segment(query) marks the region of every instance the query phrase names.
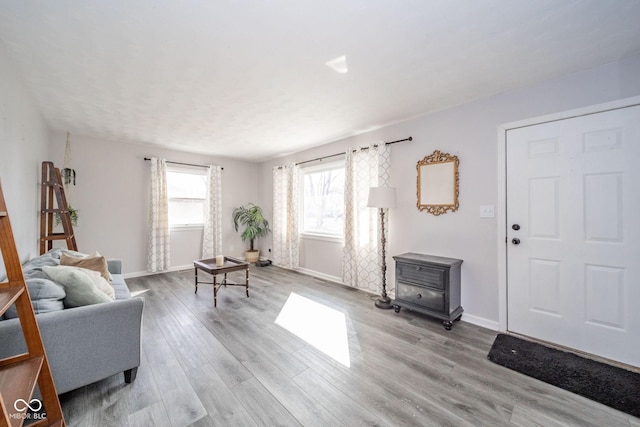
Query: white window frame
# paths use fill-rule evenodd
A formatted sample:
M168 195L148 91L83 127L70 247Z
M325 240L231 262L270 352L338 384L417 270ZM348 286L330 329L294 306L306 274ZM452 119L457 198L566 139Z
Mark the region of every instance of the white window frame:
M167 173L171 172L182 173L205 176L206 177L207 173L206 169L199 167L184 165L167 164ZM204 229L204 217L203 219L203 223L183 224L169 224L170 228L170 231L175 231L200 229ZM173 197L167 194L169 205L172 200L202 200L204 205L206 202L206 190L202 198L195 198ZM167 181L170 179L167 175Z
M308 239L317 240L340 243L344 242L344 229L339 233L335 233L315 231L308 231L304 229L304 182L306 174L315 173L335 169L346 169L345 160L340 160L338 161L324 162L321 164L310 166L300 168L299 199L299 218L300 230L299 234L301 238ZM343 203L343 213L344 211L344 201Z

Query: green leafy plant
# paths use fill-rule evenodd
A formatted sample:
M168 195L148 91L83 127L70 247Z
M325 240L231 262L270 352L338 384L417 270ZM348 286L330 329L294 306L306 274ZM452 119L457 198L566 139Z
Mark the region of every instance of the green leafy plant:
M241 206L233 210L233 220L236 232L242 224L245 228L241 235L242 241L250 240L250 251L254 251L254 240L258 238L266 236L270 232L269 223L264 217L262 209L258 206L252 203L251 203L246 206Z
M70 216L71 223L73 226L77 226L78 216L78 210L74 209L71 205L67 206ZM60 217L58 213L54 214L55 218L55 226L59 226L62 222Z

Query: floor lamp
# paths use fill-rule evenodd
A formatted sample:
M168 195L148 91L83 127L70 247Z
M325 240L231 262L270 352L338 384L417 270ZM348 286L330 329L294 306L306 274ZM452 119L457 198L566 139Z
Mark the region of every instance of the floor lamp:
M383 187L371 187L369 193L368 202L367 206L370 207L379 208L380 214L381 229L382 271L382 292L380 298L375 302L375 306L382 309L388 309L392 308L391 299L387 296L386 287L386 236L384 219L385 209L396 207L396 199L395 188Z

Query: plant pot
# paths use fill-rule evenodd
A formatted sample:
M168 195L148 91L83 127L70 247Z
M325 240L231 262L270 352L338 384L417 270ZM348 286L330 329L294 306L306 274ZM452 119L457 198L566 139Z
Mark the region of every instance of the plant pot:
M253 263L258 261L259 257L259 250L252 250L254 251L248 250L250 251L246 251L245 254L246 262Z

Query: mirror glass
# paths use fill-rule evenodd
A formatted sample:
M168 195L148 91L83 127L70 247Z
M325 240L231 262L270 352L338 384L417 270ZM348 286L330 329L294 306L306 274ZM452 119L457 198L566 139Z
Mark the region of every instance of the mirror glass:
M437 150L417 163L417 206L420 211L424 210L435 215L443 214L450 211L453 212L457 210L459 206L458 198L459 188L459 180L458 169L459 161L457 156L452 156Z

